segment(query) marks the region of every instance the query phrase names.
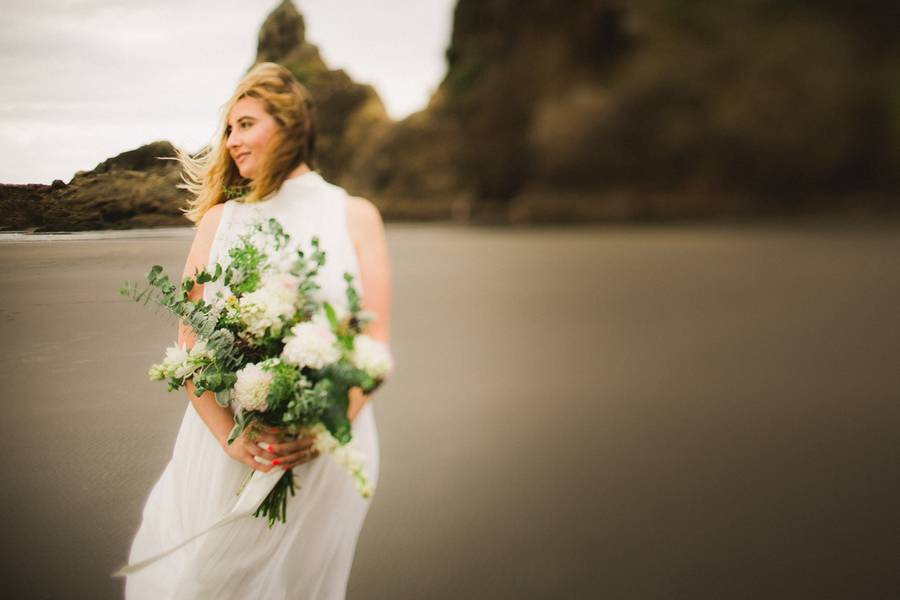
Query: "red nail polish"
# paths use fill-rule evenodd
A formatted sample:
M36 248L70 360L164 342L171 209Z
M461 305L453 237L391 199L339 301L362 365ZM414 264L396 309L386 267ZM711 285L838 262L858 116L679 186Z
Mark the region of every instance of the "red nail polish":
M279 465L281 461L277 460L277 459L272 461L272 465Z
M272 452L273 452L273 448L271 444L270 443L267 447L267 451Z

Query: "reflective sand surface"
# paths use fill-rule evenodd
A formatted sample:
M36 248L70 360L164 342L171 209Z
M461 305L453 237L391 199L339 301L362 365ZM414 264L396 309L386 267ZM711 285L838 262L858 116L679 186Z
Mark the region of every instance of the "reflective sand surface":
M399 370L374 398L382 448L381 483L359 542L348 598L877 598L900 585L896 567L900 398L900 223L699 224L523 229L461 228L445 225L389 225L394 283L393 347ZM108 575L123 563L146 495L168 458L187 399L146 378L147 368L175 338L175 321L117 296L119 283L141 279L154 262L179 275L192 236L189 229L77 236L5 237L0 245L3 410L3 577L12 598L117 598L122 584Z

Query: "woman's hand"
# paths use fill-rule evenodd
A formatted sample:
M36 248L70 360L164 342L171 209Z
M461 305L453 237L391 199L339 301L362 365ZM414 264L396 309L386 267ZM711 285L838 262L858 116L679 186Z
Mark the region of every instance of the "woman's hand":
M319 451L314 447L315 439L313 436L305 436L294 439L290 439L277 443L265 443L267 451L276 455L276 459L272 462L273 466L278 466L286 470L298 465L308 462L319 456Z
M227 454L236 461L243 463L255 470L268 473L274 467L270 462L277 459L276 455L260 447L278 443L280 439L275 432L261 428L256 428L254 432L247 428L230 444L225 443L224 448Z
M318 456L319 452L313 447L314 438L307 437L285 440L283 431L277 428L258 426L251 431L246 429L230 444L225 444L225 451L232 458L247 465L253 469L266 473L277 467L286 470L309 461Z

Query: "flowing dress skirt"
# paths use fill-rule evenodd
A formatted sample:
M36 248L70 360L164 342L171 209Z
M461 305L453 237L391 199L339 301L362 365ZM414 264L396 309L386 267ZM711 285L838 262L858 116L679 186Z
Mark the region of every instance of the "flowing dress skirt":
M303 599L344 599L357 539L370 502L358 495L351 476L330 455L324 455L293 469L299 486L296 495L288 499L286 523L277 523L270 529L264 519L248 517L214 530L140 572L126 577L126 599L132 600L258 599L262 600ZM236 492L250 469L226 455L193 407L188 403L171 459L150 494L143 512L143 520L131 547L129 563L139 561L176 544L212 524L233 506ZM365 455L365 471L373 485L377 485L379 452L376 425L371 405L366 403L353 422L353 447Z

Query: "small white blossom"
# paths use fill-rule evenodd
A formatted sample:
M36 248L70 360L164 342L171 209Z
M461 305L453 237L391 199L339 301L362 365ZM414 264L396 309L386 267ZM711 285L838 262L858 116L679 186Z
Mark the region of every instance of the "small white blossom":
M298 245L289 242L286 246L278 250L273 250L267 257L267 262L269 266L277 272L284 273L289 273L299 259L298 254Z
M352 354L351 361L356 367L364 371L374 379L384 379L393 369L393 357L387 345L364 334L360 334L354 340L354 349Z
M344 467L353 477L355 486L362 497L367 499L374 494L374 487L365 476L364 463L365 456L350 445L341 445L331 434L323 424L319 423L306 429L305 435L314 436L314 448L321 454L332 454L337 463Z
M264 231L255 230L253 233L249 234L248 240L252 246L253 246L265 256L269 256L275 252L275 241L274 236Z
M266 409L269 387L275 375L257 364L251 363L246 365L236 373L237 378L232 396L235 403L246 410L252 410L261 411Z
M264 275L262 283L258 289L243 296L239 301L241 318L246 325L249 332L257 337L261 337L267 329L271 329L273 333L279 333L284 322L293 316L296 310L297 294L300 281L297 277L287 274L273 274Z
M218 292L215 298L211 304L212 304L209 314L210 318L218 320L224 311L227 315L228 307L227 299L223 296L221 292Z
M166 349L164 364L169 364L173 365L183 363L188 357L188 351L185 345L178 346L177 344Z
M200 368L212 361L212 352L203 340L198 340L192 348L188 349L185 344L180 345L176 343L166 349L165 356L162 363L151 366L148 374L151 380L161 380L166 378L185 379L189 377Z
M190 359L202 360L203 359L213 359L213 354L212 349L209 348L206 340L198 339L190 350L189 355Z
M341 353L336 344L337 339L328 326L308 321L295 325L285 339L285 345L281 357L287 362L302 367L308 366L315 369L319 369L340 359Z

